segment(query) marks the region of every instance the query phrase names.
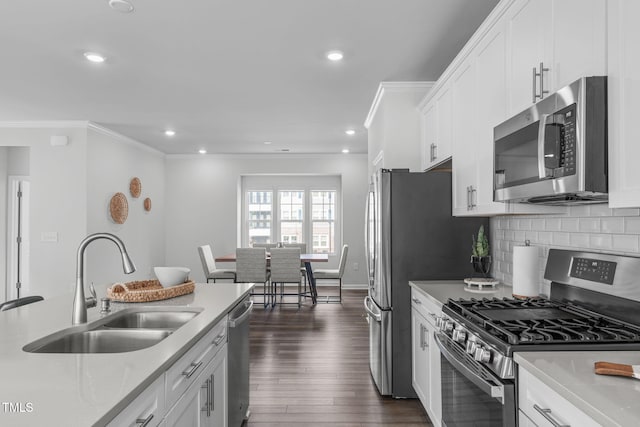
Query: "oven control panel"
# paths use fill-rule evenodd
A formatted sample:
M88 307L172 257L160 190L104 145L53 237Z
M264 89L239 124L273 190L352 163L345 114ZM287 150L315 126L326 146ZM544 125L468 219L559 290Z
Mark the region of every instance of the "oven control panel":
M612 285L615 273L617 263L609 261L577 257L574 257L571 266L570 276L581 279Z

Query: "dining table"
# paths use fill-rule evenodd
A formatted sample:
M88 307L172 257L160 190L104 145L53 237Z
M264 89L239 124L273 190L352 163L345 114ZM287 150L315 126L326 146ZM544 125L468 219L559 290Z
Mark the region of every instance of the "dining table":
M300 254L300 261L304 264L313 304L317 304L317 294L316 281L313 274L313 270L311 264L315 262L328 262L328 254L318 253L311 253L309 254ZM215 258L215 262L236 262L236 254L232 253ZM267 261L270 257L270 255L267 251Z

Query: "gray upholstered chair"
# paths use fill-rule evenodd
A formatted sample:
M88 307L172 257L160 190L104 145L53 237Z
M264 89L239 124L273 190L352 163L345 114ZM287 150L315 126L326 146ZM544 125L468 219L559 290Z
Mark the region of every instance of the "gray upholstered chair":
M253 249L254 248L263 248L268 252L270 252L271 249L277 247L277 243L256 243L252 244Z
M230 279L235 281L236 277L236 272L232 269L220 269L216 268L215 259L214 259L210 245L198 246L198 251L207 283L211 280L215 283L217 279Z
M236 282L243 283L263 283L263 291L261 294L254 291L251 295L262 295L265 309L269 304L269 298L273 298L273 292L271 291L270 274L267 268L266 248L236 248Z
M279 283L280 285L280 304L290 304L284 301L284 296L297 296L297 304L299 308L301 304L302 291L301 286L302 278L300 272L300 248L275 248L271 249L271 259L270 264L271 282L276 290ZM285 293L284 286L285 283L297 283L297 293Z
M305 243L285 243L284 246L286 248L299 248L301 254L306 254L307 252L307 244ZM307 278L306 269L303 263L300 268L300 272L304 282L304 294L306 298L307 292Z
M41 301L44 299L42 296L26 296L28 297L23 297L16 299L7 301L1 304L0 305L0 312L36 302Z
M339 296L337 301L331 300L330 297L327 297L327 302L341 302L342 296L342 278L346 266L346 262L348 253L348 246L346 243L342 248L338 269L318 269L313 271L313 274L316 281L321 280L338 280L339 288Z

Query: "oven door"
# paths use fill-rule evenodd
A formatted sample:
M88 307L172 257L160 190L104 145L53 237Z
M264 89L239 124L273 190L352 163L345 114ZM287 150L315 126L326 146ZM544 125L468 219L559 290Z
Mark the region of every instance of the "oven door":
M442 410L442 427L516 427L516 412L515 389L514 382L507 380L502 380L472 358L457 344L445 335L436 332L435 339L437 344L441 351Z

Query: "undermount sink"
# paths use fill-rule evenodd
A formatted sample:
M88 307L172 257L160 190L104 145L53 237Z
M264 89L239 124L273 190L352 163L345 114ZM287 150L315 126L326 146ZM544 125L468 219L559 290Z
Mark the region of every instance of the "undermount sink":
M121 310L88 324L78 326L62 330L33 342L23 347L23 351L33 353L117 353L135 351L153 346L167 337L177 329L199 314L203 309L190 307L146 307L142 308L129 308Z

